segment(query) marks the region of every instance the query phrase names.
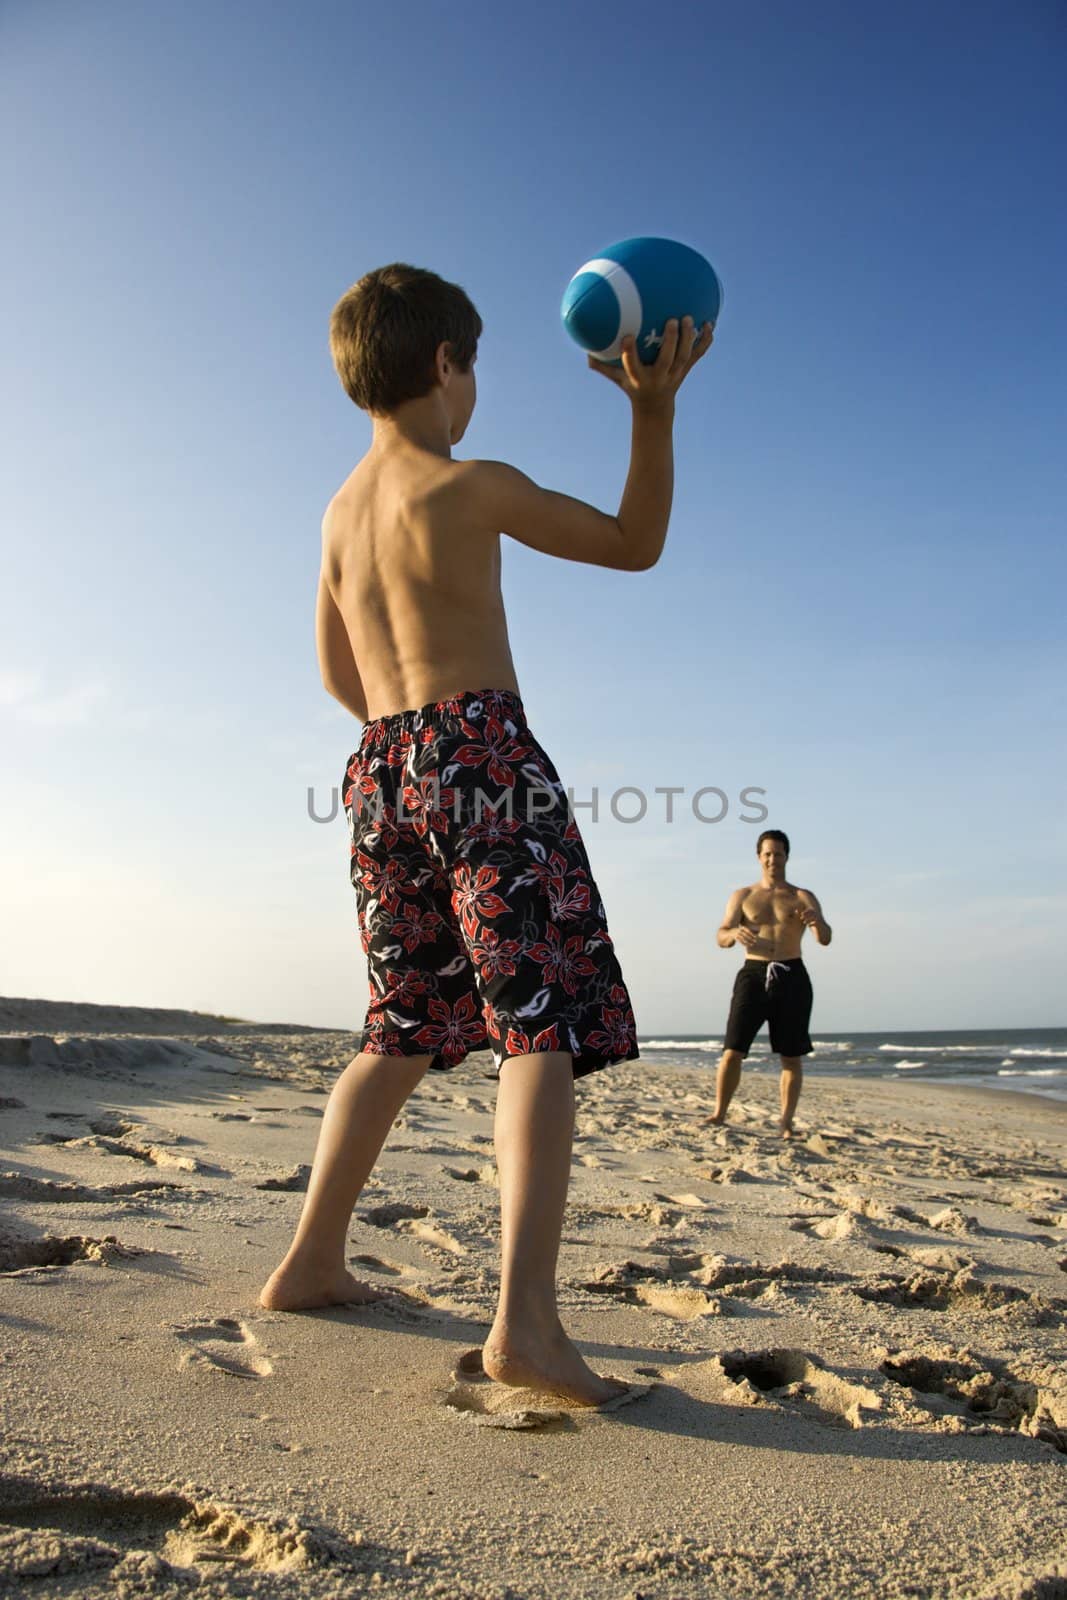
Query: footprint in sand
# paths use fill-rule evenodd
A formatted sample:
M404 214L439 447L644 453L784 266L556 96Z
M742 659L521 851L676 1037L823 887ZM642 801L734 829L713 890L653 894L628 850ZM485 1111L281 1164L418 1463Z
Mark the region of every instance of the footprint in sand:
M140 1256L147 1252L122 1245L113 1235L98 1239L82 1236L46 1237L31 1241L18 1239L0 1232L0 1276L7 1277L41 1275L80 1262L108 1264L116 1260Z
M882 1398L872 1389L843 1377L800 1348L777 1348L765 1350L724 1352L686 1372L683 1379L687 1388L705 1378L728 1401L753 1404L766 1400L789 1409L796 1409L826 1426L861 1428L870 1413L882 1410Z
M265 1378L273 1371L272 1363L258 1352L258 1342L245 1323L225 1317L172 1328L178 1338L191 1347L183 1353L180 1365L184 1368L196 1366L242 1378Z
M449 1167L443 1169L446 1175L456 1181L468 1183L479 1183L495 1187L500 1186L497 1171L494 1165L490 1164L479 1168L470 1168L464 1169Z
M934 1416L956 1415L973 1424L993 1423L1013 1428L1052 1445L1058 1452L1067 1453L1067 1390L1054 1391L1014 1375L1002 1361L965 1354L945 1358L899 1352L885 1357L878 1370L893 1383L911 1390L912 1399Z
M29 1200L41 1203L88 1203L109 1201L117 1197L145 1198L164 1192L182 1191L183 1185L161 1181L135 1181L124 1184L96 1187L70 1182L35 1178L12 1171L0 1173L0 1197ZM185 1189L186 1196L193 1191Z
M850 1276L822 1267L807 1267L785 1261L769 1268L757 1263L729 1263L724 1256L696 1254L670 1255L665 1263L638 1263L631 1261L599 1267L592 1280L576 1285L587 1292L611 1296L688 1321L699 1316L731 1314L718 1297L752 1300L781 1293L785 1289L815 1284L851 1282Z
M307 1164L300 1164L288 1173L268 1178L254 1186L258 1190L267 1191L305 1192L308 1187L312 1167Z
M363 1213L364 1220L379 1228L393 1228L413 1234L420 1242L455 1256L464 1256L468 1253L466 1247L446 1231L427 1220L432 1214L428 1206L398 1202L373 1208Z
M608 1296L683 1321L722 1314L722 1304L719 1300L691 1282L687 1284L672 1281L674 1274L670 1266L641 1266L631 1261L620 1265L601 1268L592 1281L580 1285L586 1292Z
M650 1392L652 1384L628 1384L626 1390L600 1407L581 1406L532 1390L492 1383L484 1373L480 1349L472 1349L460 1356L453 1373L453 1381L442 1398L445 1409L475 1426L516 1431L546 1430L561 1431L573 1429L579 1416L616 1410L641 1398Z
M406 1277L417 1276L417 1269L406 1265L396 1263L368 1254L359 1254L349 1258L349 1264L362 1271L368 1271L388 1277Z
M381 1228L395 1227L397 1223L411 1219L420 1219L429 1216L429 1207L424 1205L416 1205L400 1202L396 1202L371 1208L362 1213L363 1219L373 1226Z
M222 1175L222 1169L210 1166L191 1156L177 1154L161 1146L139 1144L126 1137L117 1138L107 1134L94 1134L83 1137L46 1134L39 1137L39 1143L63 1146L71 1150L88 1149L101 1150L110 1155L121 1156L161 1168L167 1168L189 1173Z
M360 1552L334 1532L284 1516L255 1520L230 1507L209 1501L197 1502L180 1493L127 1492L98 1485L46 1486L29 1477L11 1477L0 1487L0 1586L4 1592L62 1574L84 1573L95 1593L101 1580L108 1591L154 1593L158 1584L175 1593L203 1580L215 1584L221 1566L252 1573L306 1573L310 1567L348 1571L365 1565Z

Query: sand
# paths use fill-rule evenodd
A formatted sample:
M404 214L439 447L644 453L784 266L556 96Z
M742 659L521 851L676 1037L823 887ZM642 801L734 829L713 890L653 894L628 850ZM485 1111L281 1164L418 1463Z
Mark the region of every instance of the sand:
M291 1236L328 1086L353 1049L350 1034L230 1023L194 1014L0 1000L0 1593L24 1596L411 1595L460 1600L933 1596L1047 1600L1067 1595L1067 1174L1067 1105L919 1082L809 1078L792 1146L776 1136L773 1077L748 1075L724 1130L707 1127L712 1076L627 1064L581 1082L573 1187L559 1269L563 1318L593 1364L636 1385L629 1404L601 1414L492 1385L477 1370L496 1285L493 1089L485 1056L423 1082L397 1126L349 1233L354 1270L390 1291L381 1305L294 1315L260 1310L256 1293Z

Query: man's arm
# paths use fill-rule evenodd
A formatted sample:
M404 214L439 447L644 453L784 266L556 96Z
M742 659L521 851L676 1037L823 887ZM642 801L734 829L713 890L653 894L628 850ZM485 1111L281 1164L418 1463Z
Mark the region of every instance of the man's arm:
M805 926L811 929L818 943L823 946L828 946L832 938L832 929L825 919L817 897L810 891L801 889L797 892L801 900L800 917Z
M727 949L739 942L746 949L754 947L759 937L742 924L742 905L747 890L742 888L734 892L728 900L722 923L717 934L717 943L720 948Z
M332 596L324 573L320 573L316 610L316 639L319 667L323 683L328 692L362 722L367 720L366 698L343 618Z
M673 425L675 396L684 378L711 345L713 334L708 324L698 338L688 318L683 326L669 324L656 363L645 366L639 359L633 339L625 341L620 369L608 367L590 358L590 364L626 393L632 404L631 464L617 515L612 517L577 499L542 489L516 469L496 461L469 462L462 471L479 519L494 532L502 532L543 553L620 570L645 571L658 561L665 541L673 495Z

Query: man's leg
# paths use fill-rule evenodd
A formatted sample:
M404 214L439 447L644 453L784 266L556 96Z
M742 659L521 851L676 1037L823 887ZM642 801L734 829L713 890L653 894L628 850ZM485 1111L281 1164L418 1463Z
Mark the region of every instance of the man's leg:
M793 1121L802 1086L802 1058L782 1055L780 1059L781 1064L780 1093L781 1112L780 1129L783 1137L789 1138L793 1137Z
M715 1110L709 1120L712 1124L719 1125L724 1124L729 1105L739 1084L744 1057L740 1051L728 1049L723 1052L718 1069L716 1087L716 1101Z
M573 1063L569 1054L548 1052L505 1060L500 1072L495 1124L495 1144L500 1183L502 1257L499 1305L483 1350L483 1366L488 1375L500 1382L555 1393L585 1404L598 1405L624 1390L626 1385L600 1378L590 1370L560 1325L556 1299L556 1267L570 1172L574 1111Z
M287 1254L261 1291L260 1303L270 1309L297 1310L348 1302L367 1302L381 1297L371 1286L354 1278L346 1269L345 1256L348 1229L354 1205L401 1108L430 1065L431 1055L400 1057L358 1054L338 1079L327 1104L320 1131L308 1191L295 1236Z

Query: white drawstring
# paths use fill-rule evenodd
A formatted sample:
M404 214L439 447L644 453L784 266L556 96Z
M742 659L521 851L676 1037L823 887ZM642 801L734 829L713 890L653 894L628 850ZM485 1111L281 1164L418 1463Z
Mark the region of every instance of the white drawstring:
M772 961L768 963L765 981L765 989L770 991L778 973L788 973L790 969L787 962Z

